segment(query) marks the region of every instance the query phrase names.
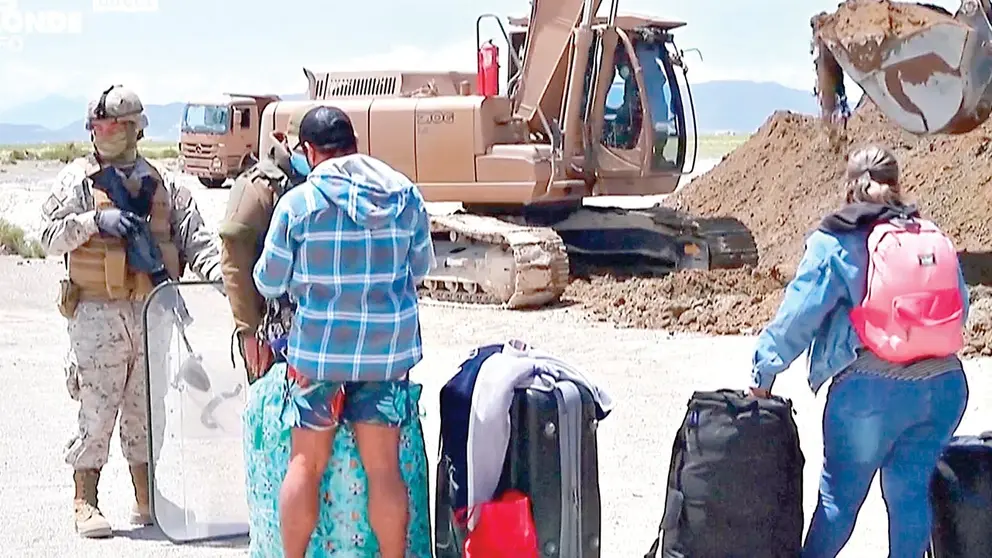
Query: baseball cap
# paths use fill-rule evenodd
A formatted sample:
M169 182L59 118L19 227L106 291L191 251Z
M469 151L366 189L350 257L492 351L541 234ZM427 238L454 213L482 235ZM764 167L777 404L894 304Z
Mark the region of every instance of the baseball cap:
M293 121L290 122L290 134L297 131L298 142L307 142L322 150L343 149L355 147L356 143L355 132L351 121L347 114L339 108L330 106L318 106L310 109L300 118L297 130L293 129Z

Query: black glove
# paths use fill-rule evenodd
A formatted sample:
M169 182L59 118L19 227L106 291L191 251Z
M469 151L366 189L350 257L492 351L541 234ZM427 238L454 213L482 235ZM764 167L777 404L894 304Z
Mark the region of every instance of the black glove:
M134 233L140 218L133 213L114 208L97 210L95 218L96 223L100 232L112 236L120 238L126 237Z

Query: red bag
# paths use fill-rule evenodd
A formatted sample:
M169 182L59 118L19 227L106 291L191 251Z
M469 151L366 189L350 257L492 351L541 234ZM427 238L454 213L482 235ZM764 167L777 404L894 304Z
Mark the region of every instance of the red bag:
M464 558L505 558L511 556L515 558L539 558L537 537L528 496L517 490L508 490L497 499L475 506L474 512L476 524L466 538L463 550ZM456 520L465 528L468 522L466 509L456 511Z

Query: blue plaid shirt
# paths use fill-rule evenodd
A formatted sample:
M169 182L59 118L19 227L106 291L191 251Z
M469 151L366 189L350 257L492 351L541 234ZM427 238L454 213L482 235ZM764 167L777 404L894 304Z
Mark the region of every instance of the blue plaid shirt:
M417 188L408 178L382 162L361 153L325 161L312 170L307 181L288 191L277 203L260 258L254 269L254 281L260 293L270 300L288 292L297 304L288 340L287 361L303 375L318 381L380 381L401 379L422 357L416 285L434 266L434 252L425 202Z

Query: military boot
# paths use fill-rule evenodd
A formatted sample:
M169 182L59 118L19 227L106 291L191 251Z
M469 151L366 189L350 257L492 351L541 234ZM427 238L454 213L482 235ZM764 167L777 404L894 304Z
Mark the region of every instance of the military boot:
M147 464L129 466L131 478L135 493L135 503L132 508L130 520L132 524L142 526L149 526L154 524L150 510L150 494L148 473L149 469Z
M75 494L74 501L74 518L76 530L80 536L87 538L103 538L112 536L111 526L98 507L98 484L101 471L96 469L74 471Z

